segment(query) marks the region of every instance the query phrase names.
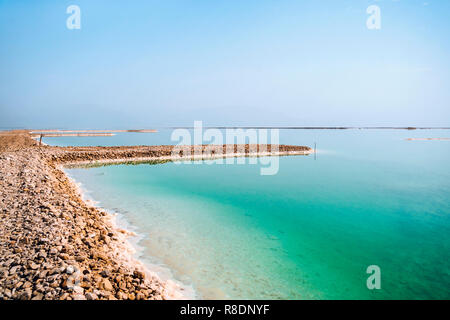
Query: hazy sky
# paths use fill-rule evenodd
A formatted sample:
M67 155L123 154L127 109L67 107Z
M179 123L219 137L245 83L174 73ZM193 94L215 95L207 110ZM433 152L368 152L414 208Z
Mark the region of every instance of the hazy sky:
M192 125L194 120L203 120L205 125L384 125L450 126L450 1L446 0L371 0L290 1L278 0L218 0L102 1L94 0L50 1L0 0L0 127L119 128ZM381 30L370 30L366 27L367 7L375 4L381 8ZM73 3L81 8L81 30L68 30L66 8Z

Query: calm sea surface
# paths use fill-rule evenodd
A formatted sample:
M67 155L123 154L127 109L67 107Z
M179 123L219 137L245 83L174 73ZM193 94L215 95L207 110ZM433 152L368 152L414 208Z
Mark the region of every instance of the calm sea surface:
M450 137L450 131L428 130L280 130L281 143L313 146L317 143L318 155L281 157L278 175L260 176L260 165L211 165L203 164L115 165L86 169L67 169L68 174L82 184L87 196L97 201L100 206L117 213L142 235L143 260L170 270L174 278L193 287L201 298L325 299L450 299L450 141L405 141L410 137ZM113 137L96 137L44 138L45 143L59 145L138 145L171 144L169 131L146 134L119 134ZM368 290L366 268L375 264L381 268L381 290Z

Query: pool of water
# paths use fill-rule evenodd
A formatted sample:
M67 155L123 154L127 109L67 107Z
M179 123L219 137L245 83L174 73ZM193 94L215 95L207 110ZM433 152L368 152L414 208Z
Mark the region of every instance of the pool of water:
M262 176L258 165L247 163L243 165L224 165L195 162L181 164L169 163L154 165L115 165L92 168L67 169L68 174L80 182L88 196L98 201L100 206L120 214L142 235L143 260L167 268L177 280L193 285L201 298L268 299L450 299L450 169L450 141L405 141L411 137L450 137L450 131L436 130L280 130L281 144L317 145L318 155L281 157L277 175ZM90 145L104 145L104 139L110 139L108 145L145 144L170 144L170 131L143 135L128 134L111 137L89 137ZM375 264L381 269L381 290L368 290L366 268ZM48 138L47 144L76 145L79 138Z

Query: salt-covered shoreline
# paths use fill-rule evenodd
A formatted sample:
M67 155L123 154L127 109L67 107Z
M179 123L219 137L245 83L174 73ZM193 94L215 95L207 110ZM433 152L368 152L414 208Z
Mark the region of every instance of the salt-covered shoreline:
M62 166L59 167L66 175L73 186L77 191L80 197L87 205L105 213L106 213L106 218L109 222L112 228L118 232L122 246L116 248L117 254L123 259L123 263L127 265L131 268L137 266L150 278L155 278L164 284L166 294L165 299L169 300L172 299L180 300L187 299L192 300L198 298L193 288L185 285L172 279L162 279L158 272L153 268L145 263L139 258L143 250L144 249L138 246L139 240L132 242L129 238L137 238L139 235L135 232L130 230L132 226L125 220L125 216L118 220L118 213L112 213L96 204L96 202L90 199L87 199L85 191L82 187L81 183L78 182L66 172Z

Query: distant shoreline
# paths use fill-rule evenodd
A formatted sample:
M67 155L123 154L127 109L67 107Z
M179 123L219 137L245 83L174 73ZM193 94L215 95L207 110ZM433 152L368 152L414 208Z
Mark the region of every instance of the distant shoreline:
M404 140L411 141L449 141L450 139L450 138L407 138Z
M270 129L293 130L450 130L450 127L406 126L204 126L205 129ZM195 129L191 126L168 126L166 127L160 127L157 129L125 129L99 130L79 129L81 130L73 129L46 129L0 128L0 132L7 132L13 130L22 130L27 131L31 134L52 134L60 133L64 134L69 133L154 133L158 132L158 129Z
M348 126L329 126L292 126L204 126L205 129L283 129L306 130L450 130L450 127L381 127L370 127ZM178 127L168 127L165 129L178 129L176 128L185 129L194 129L194 127L184 126L180 126Z
M32 138L40 138L41 136L46 138L51 137L89 137L108 136L113 136L116 134L114 133L47 133L43 134L32 134Z
M90 134L88 133L96 134L119 133L155 133L158 131L155 129L139 129L117 130L72 130L50 129L40 129L38 130L32 130L31 129L30 134L34 135L35 134L39 135L40 134L71 134L69 133L76 134L85 133Z

